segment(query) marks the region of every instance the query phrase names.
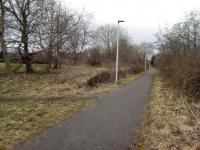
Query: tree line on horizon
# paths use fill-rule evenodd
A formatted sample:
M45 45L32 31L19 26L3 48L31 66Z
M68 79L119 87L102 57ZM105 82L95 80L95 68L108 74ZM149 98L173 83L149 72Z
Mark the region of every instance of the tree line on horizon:
M94 26L91 22L92 15L86 12L84 9L80 11L67 8L62 6L60 1L53 0L1 0L0 5L1 9L0 16L1 45L0 54L6 64L6 72L12 72L10 65L10 62L14 61L17 57L17 63L21 64L19 67L25 64L27 72L34 72L32 65L34 63L40 63L47 64L47 70L54 68L54 69L61 68L61 65L69 62L75 64L84 62L94 66L104 63L113 63L115 58L117 34L117 26L113 24L109 24ZM143 48L145 44L138 45L131 42L126 30L121 28L120 31L120 59L122 63L137 64L144 64L144 52ZM145 45L151 45L150 43Z

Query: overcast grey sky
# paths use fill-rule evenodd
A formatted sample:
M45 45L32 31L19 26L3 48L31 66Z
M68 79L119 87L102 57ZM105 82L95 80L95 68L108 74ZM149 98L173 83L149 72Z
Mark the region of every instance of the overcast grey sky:
M154 37L153 34L157 31L159 27L163 27L167 25L169 26L174 23L175 23L183 17L185 13L195 9L195 10L200 9L200 0L62 0L64 4L68 7L76 9L81 9L85 8L86 11L93 14L94 17L93 22L96 24L117 23L117 19L122 19L126 22L120 25L127 30L132 40L136 42L148 41L149 42L154 41Z

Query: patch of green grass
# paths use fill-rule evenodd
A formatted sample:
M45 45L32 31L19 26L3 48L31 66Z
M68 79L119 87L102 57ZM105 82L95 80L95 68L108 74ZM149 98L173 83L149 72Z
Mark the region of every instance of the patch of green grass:
M46 69L46 65L44 64L33 64L33 66L32 66L34 71L44 71ZM27 66L23 65L15 72L21 73L22 72L26 72L26 67ZM5 71L5 63L0 63L0 73L4 73ZM14 70L21 64L15 63L11 63L11 69Z
M5 69L5 64L4 63L0 63L0 72L3 72Z

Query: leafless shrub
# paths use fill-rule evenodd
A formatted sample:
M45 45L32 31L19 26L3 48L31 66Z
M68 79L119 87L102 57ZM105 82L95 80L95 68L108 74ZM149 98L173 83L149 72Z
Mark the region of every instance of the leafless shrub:
M109 82L111 81L111 73L107 71L105 71L101 73L92 78L87 81L87 85L91 87L96 87L99 85L97 84Z
M127 75L127 70L124 70L120 69L119 72L119 77L121 78L125 78Z
M144 65L138 64L136 64L134 65L128 69L128 73L131 74L139 73L144 71Z
M184 54L178 55L167 54L160 56L160 58L159 65L158 65L161 72L165 80L168 81L169 84L180 91L184 92L185 94L191 98L199 99L200 79L200 67L199 62L200 56L196 55L195 56L191 55L182 55Z
M94 49L89 50L89 54L88 58L87 63L92 66L100 66L102 62L101 61L101 57L100 50L98 48L94 48Z
M194 98L195 101L199 101L200 97L200 73L193 75L189 78L187 79L186 80L184 84L184 87L183 87L186 94L189 98Z

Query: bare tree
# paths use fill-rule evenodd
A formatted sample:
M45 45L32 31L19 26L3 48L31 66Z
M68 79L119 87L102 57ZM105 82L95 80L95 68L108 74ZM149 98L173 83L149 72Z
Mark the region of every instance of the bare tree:
M36 37L37 45L45 52L46 58L46 63L48 63L48 67L47 69L51 68L51 64L53 59L54 60L54 64L53 69L61 68L61 64L63 60L62 54L66 53L73 54L74 63L76 63L77 59L77 53L79 53L83 51L85 46L87 43L89 32L89 20L90 16L89 15L84 13L84 12L79 13L67 8L62 8L61 4L56 2L55 0L46 0L44 6L45 12L46 12L43 16L43 18L40 25L37 29L37 33Z
M194 11L188 14L187 14L183 21L177 23L171 28L165 28L165 30L163 31L159 31L156 35L157 40L157 44L162 51L170 51L176 54L182 53L185 54L189 52L191 52L195 54L199 52L200 50L200 12L199 12Z
M97 45L97 47L101 47L101 49L105 55L105 57L109 60L114 60L115 58L116 43L117 39L117 26L109 24L105 24L107 25L103 25L99 27L94 31L92 35L93 45Z
M84 12L80 12L82 13L76 15L74 19L74 24L70 30L69 31L68 35L69 47L68 47L73 54L74 65L75 64L77 63L77 54L84 51L84 47L88 44L88 41L90 33L89 29L90 21L89 23L90 17L90 15L88 14L84 14Z
M112 63L114 63L116 51L117 29L118 28L114 25L106 24L108 25L103 25L94 30L91 36L90 45L92 47L90 51L90 56L95 58L90 58L89 57L90 62L92 59L94 63L98 64L100 63L96 63L95 59L96 59L97 55L94 55L91 51L92 50L97 53L98 53L98 56L101 56L104 63L108 64L111 63L111 66L107 66L112 68ZM123 29L120 29L119 49L119 58L120 64L124 65L142 64L144 63L144 58L140 51L140 46L136 45L133 45L131 42L127 32Z
M43 2L45 1L35 0L7 0L8 4L6 8L9 13L9 21L7 25L10 30L11 30L10 34L10 38L16 42L18 46L18 51L21 57L22 61L26 66L26 70L27 72L31 72L33 71L32 64L32 58L35 53L30 51L31 46L35 43L31 43L33 39L32 35L34 34L42 19L43 11Z
M69 38L70 32L72 29L76 24L76 22L74 22L74 18L76 14L76 12L71 12L70 10L66 10L62 9L61 5L58 5L57 11L56 14L55 23L56 37L55 41L56 40L55 60L54 69L59 68L57 67L61 68L61 62L60 55L61 51L69 51Z
M44 9L46 13L44 14L41 22L37 29L36 36L35 35L35 40L39 48L43 50L45 54L45 60L47 64L47 70L51 69L51 65L53 61L53 56L54 50L56 47L56 24L55 20L56 18L56 14L57 4L55 0L46 0L44 4Z

